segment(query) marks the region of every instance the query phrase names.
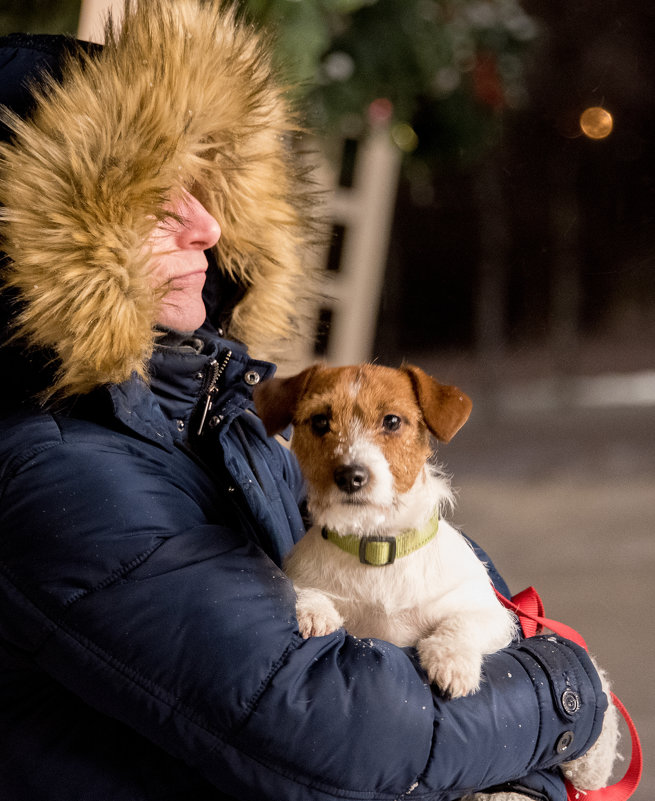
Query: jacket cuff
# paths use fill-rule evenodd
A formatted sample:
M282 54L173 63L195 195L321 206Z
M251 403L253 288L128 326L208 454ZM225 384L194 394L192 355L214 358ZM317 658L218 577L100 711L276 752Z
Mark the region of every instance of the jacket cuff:
M535 750L536 761L539 768L549 768L582 756L595 742L601 731L604 714L608 705L608 700L602 689L600 678L585 650L571 641L554 636L538 636L525 639L516 648L526 656L525 664L534 683L543 716L547 715L552 719L549 725L542 725ZM538 686L545 675L549 678L549 687ZM534 659L534 670L530 670L530 663ZM557 712L557 718L553 717L553 711Z
M531 788L530 793L535 799L550 797L551 801L564 801L561 782L554 781L557 766L580 756L593 744L599 735L607 703L598 674L585 650L562 638L539 636L524 640L486 658L482 685L475 695L446 701L436 696L437 723L430 760L422 777L427 789L453 790L451 799L492 787L517 785ZM461 758L463 753L471 753L475 741L475 759L467 761ZM545 772L553 768L552 778Z

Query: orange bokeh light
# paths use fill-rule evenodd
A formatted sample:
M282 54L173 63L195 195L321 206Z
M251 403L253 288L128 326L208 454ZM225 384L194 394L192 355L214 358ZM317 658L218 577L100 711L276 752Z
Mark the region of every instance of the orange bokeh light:
M589 107L580 115L580 127L583 133L588 137L596 140L603 139L609 136L613 128L613 117L607 110L601 107Z

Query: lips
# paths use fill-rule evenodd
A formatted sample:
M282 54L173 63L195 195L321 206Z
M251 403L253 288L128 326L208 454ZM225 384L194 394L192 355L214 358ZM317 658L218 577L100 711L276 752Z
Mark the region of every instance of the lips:
M187 287L193 287L204 285L208 265L205 259L204 265L179 275L173 276L171 282L174 288L181 289Z

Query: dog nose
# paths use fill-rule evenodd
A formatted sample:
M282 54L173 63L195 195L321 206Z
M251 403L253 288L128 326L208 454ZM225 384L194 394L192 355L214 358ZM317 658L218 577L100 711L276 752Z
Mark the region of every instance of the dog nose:
M364 466L356 465L347 465L336 468L334 472L334 480L338 488L345 493L352 494L359 491L368 483L369 477L369 471Z

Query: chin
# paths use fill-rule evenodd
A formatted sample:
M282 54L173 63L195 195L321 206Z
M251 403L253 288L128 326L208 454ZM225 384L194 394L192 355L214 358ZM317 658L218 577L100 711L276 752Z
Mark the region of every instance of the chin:
M375 503L362 499L336 499L331 502L310 501L310 509L314 523L337 531L343 534L362 536L385 527L393 513L393 505Z
M169 308L168 313L161 314L157 320L158 324L170 329L180 332L192 333L202 326L206 318L206 310L203 303L202 307L192 311L184 311L180 309L173 309Z

